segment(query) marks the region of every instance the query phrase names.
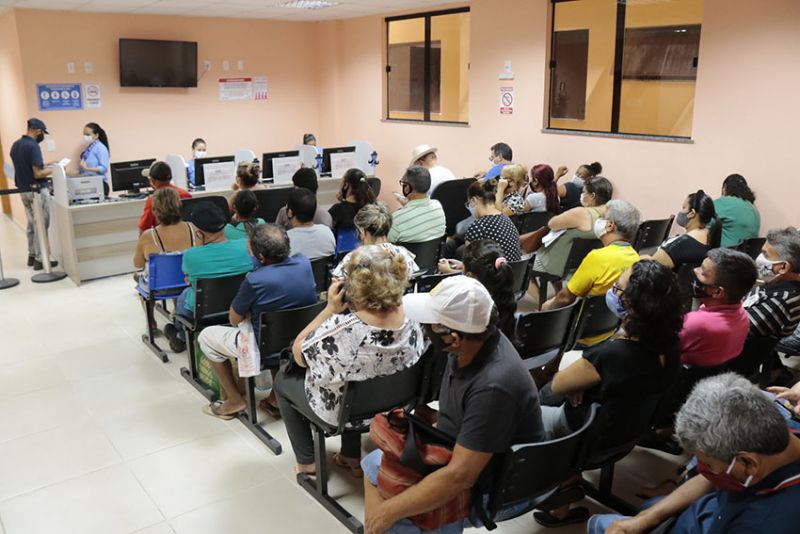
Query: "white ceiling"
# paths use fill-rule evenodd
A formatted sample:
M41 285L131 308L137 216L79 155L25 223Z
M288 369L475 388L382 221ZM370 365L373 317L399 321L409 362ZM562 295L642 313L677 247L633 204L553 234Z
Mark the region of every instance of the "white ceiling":
M287 0L0 0L0 12L13 8L41 9L86 12L99 12L133 14L173 15L221 17L274 19L300 21L311 21L337 19L388 13L410 9L426 9L451 3L463 3L465 0L338 0L340 5L316 10L278 7Z

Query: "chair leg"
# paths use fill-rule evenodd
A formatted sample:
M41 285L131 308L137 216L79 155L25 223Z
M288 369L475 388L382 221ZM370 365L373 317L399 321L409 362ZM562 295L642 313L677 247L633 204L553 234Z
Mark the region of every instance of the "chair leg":
M161 300L159 305L155 306L155 310L159 312L163 317L169 320L172 320L172 315L167 308L166 303L168 302L165 300Z
M198 369L196 361L196 356L194 338L194 331L186 328L186 332L189 360L189 368L183 367L180 370L182 376L210 402L217 400L215 393L200 382Z
M169 359L165 351L158 346L155 340L155 329L153 326L155 323L154 309L156 306L155 300L150 298L146 299L142 298L146 314L146 333L141 336L143 342L163 363L167 363Z
M614 463L601 467L600 480L597 487L584 480L582 484L585 489L587 495L594 500L624 515L630 516L634 516L638 513L638 509L633 505L613 494L612 488L613 484L614 468Z
M247 408L245 412L240 413L238 417L241 422L261 441L276 455L282 454L282 446L279 441L272 436L262 427L258 423L258 418L257 407L255 397L255 382L253 377L248 377L245 379L246 399Z
M316 473L316 481L301 473L297 475L297 482L352 533L363 534L364 530L363 524L329 495L327 486L328 476L324 431L320 428L313 425Z

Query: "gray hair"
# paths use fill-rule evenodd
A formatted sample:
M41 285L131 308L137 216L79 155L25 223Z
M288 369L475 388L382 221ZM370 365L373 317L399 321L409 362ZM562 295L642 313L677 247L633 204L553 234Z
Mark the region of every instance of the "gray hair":
M785 421L772 401L748 380L735 373L726 373L702 380L697 384L676 416L675 431L681 446L687 450L701 453L726 463L730 463L737 454L744 452L772 455L782 452L789 445L789 435Z
M249 239L251 248L253 253L256 257L263 257L267 262L274 263L281 263L289 257L290 249L289 239L285 229L275 224L268 223L255 226L250 233Z
M607 209L607 213L606 218L614 223L616 228L616 232L629 242L635 238L641 219L640 211L625 200L611 200L606 203Z
M404 181L408 182L414 192L419 193L426 193L429 191L431 184L431 178L429 170L419 165L413 165L407 169L404 175Z
M386 204L382 202L376 202L371 204L367 204L358 211L354 219L354 223L355 227L368 234L374 237L383 237L388 235L392 225L392 216Z
M774 248L780 259L789 263L793 272L800 272L800 232L796 229L788 226L787 228L770 230L767 235L767 242Z

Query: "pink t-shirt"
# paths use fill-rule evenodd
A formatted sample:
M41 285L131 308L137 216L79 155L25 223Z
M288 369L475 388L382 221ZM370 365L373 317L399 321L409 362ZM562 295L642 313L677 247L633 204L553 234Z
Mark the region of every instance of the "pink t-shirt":
M685 317L683 328L679 335L681 354L681 363L688 365L707 367L720 365L740 354L749 330L749 318L742 305L738 303L729 305L721 305L709 307L702 305L698 310L688 313Z

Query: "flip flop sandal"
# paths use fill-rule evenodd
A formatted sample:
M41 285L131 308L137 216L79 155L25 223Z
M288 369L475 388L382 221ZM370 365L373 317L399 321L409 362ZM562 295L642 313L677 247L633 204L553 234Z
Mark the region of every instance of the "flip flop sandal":
M281 415L279 407L269 402L270 401L266 398L259 401L259 407L263 410L274 419L281 419Z
M363 478L364 474L359 464L353 464L349 462L339 453L335 453L333 456L333 460L336 465L340 467L349 469L353 477L360 479Z
M203 407L203 412L208 415L227 421L236 418L239 412L232 414L221 414L217 412L217 409L222 406L223 402L221 401L217 401Z
M576 507L569 510L569 512L565 518L559 519L548 512L540 511L533 514L535 521L542 526L550 528L556 528L572 524L585 523L589 518L590 514L587 508L583 507Z

